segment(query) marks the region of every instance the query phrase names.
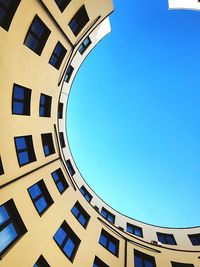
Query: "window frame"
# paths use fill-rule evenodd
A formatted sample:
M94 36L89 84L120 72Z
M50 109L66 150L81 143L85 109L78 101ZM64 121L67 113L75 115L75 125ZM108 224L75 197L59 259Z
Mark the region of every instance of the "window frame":
M12 113L13 115L30 116L31 114L31 100L32 90L26 87L14 83L13 85L12 98ZM14 111L14 107L16 102L19 103L23 103L23 112L21 113L16 113L18 112ZM21 98L17 98L15 95L15 89L18 88L23 89L24 93L24 95L23 99Z
M81 242L80 238L79 238L66 221L63 221L63 222L54 235L53 238L55 242L63 253L69 260L69 261L73 262L78 250L79 246ZM64 248L67 243L67 242L69 239L73 241L74 245L75 243L74 249L71 255L72 256L68 256L64 251ZM60 228L62 228L63 232L65 232L65 237L61 243L62 244L59 244L55 237Z
M68 184L62 171L61 168L59 168L57 169L51 173L51 175L57 188L61 195L62 194L63 194L69 186L69 184ZM64 191L60 191L58 184L61 183L64 189L62 190ZM56 179L54 176L55 172L58 178L57 182Z
M64 137L64 133L63 132L59 132L59 137L61 148L67 147L66 146ZM74 170L74 172L75 172L75 171Z
M102 228L99 240L99 244L102 246L112 254L117 257L119 257L119 245L120 241L109 233L103 229ZM116 253L114 253L111 249L110 251L109 246L110 242L115 245L116 249ZM101 240L102 236L106 239L106 243L105 245L101 243Z
M77 201L72 208L71 211L73 215L82 226L86 229L88 225L90 218L90 216L80 204L78 201ZM83 225L80 218L81 216L85 219L85 223ZM78 210L78 212L76 215L75 212L73 210L74 208Z
M6 7L4 4L0 2L0 7L2 7L4 9L5 13L4 17L0 23L0 28L1 26L4 30L9 31L9 29L11 25L12 21L14 17L18 7L21 1L22 0L15 0L13 1L12 1L9 7Z
M75 36L79 36L78 35L83 29L86 26L90 19L89 18L87 11L84 4L79 9L74 15L68 24L68 25L72 32Z
M40 217L52 206L54 202L52 197L51 196L47 187L43 179L40 180L32 185L28 188L27 189L28 193L33 204L36 210ZM36 202L42 198L44 198L47 206L40 212L37 207ZM41 193L34 198L33 197L31 194L30 189L31 188L32 188L37 185L38 186L41 192Z
M97 267L109 267L106 263L102 261L99 257L95 256L94 261L93 263L93 267L96 267L94 265L97 265Z
M58 107L58 119L62 119L63 117L63 108L64 104L61 102L59 102Z
M35 264L34 263L33 267L50 267L50 266L46 260L43 255L40 255L40 256L37 260Z
M200 246L200 233L195 233L197 234L188 234L188 238L190 239L190 243L191 242L193 246ZM196 241L194 240L195 238L196 240ZM197 241L197 243L195 242Z
M12 224L14 228L17 235L1 252L0 250L0 260L8 250L10 250L19 239L28 231L23 221L15 204L13 199L9 199L9 200L2 204L0 206L1 207L3 206L6 211L8 215L8 219L0 224L0 232L2 232L8 225Z
M45 157L51 156L51 155L55 154L55 149L53 139L52 133L43 133L42 135L41 133L41 138L42 142L43 150ZM45 146L48 146L49 153L48 154L46 153Z
M52 96L51 96L41 93L40 95L39 110L39 117L51 117L51 108L52 100ZM44 115L42 115L42 111L41 113L42 107L44 110ZM42 99L44 96L44 104L42 103Z
M134 250L134 266L137 267L136 261L136 257L140 257L142 261L142 267L145 267L146 264L145 263L146 261L150 261L152 263L153 267L156 267L156 262L155 257L148 254L142 252L135 249Z
M74 70L74 66L73 68L72 65L69 65L67 69L64 77L64 81L67 83L69 83L71 77Z
M55 0L54 0L57 6L61 12L63 12L67 6L68 6L71 1L72 0L60 0L63 2L60 4Z
M115 215L113 214L109 211L103 207L102 206L101 213L102 217L103 217L109 222L113 224L115 223ZM109 220L109 216L110 217L114 220L113 221Z
M37 14L36 14L32 21L32 22L28 30L24 40L24 45L34 52L35 53L40 56L41 55L47 41L51 32L49 28L47 26L40 18ZM34 23L39 23L43 28L43 32L42 36L37 36L37 34L33 31ZM28 45L27 41L29 34L33 39L34 37L34 41L36 40L38 42L37 47L33 48L30 44Z
M172 267L196 267L191 263L183 263L171 261L171 263Z
M173 245L177 245L176 241L173 234L172 234L157 232L156 235L157 233L157 238L159 242L163 243L161 244ZM173 243L172 244L169 240L169 237L172 241L173 239ZM161 242L161 238L165 240L164 241L162 240Z
M82 185L79 190L80 190L81 194L83 195L86 200L86 201L90 203L93 197L92 196L85 187L86 186ZM86 198L88 195L89 199Z
M1 157L0 155L0 176L3 175L4 175L4 169Z
M67 168L71 176L72 176L76 173L70 160L69 158L67 161L66 159L66 162Z
M128 223L127 224L127 229L126 227L127 232L136 236L144 238L143 237L143 231L141 227ZM128 228L129 227L133 229L133 231L129 231ZM136 231L138 230L140 233L140 235L138 235Z
M62 63L67 52L67 50L62 44L60 41L58 41L53 51L49 60L49 64L58 70L59 70L60 67ZM56 58L56 63L51 62L52 59L53 61L53 57ZM56 50L58 49L59 48L61 49L59 53L59 55Z
M89 36L87 37L86 37L79 47L78 50L78 51L82 56L84 53L87 49L92 43L92 42ZM88 41L88 42L85 46L85 43L84 43L87 39Z

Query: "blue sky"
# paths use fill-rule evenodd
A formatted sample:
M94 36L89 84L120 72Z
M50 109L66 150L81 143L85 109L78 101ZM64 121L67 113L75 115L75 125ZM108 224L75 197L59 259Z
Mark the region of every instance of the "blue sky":
M200 185L200 82L199 66L200 58L200 13L192 11L182 11L168 10L167 0L162 1L158 0L148 1L119 0L114 2L115 11L111 16L112 33L105 38L90 54L81 67L73 84L68 107L67 118L67 130L71 149L76 163L83 176L94 191L111 206L121 212L133 218L153 224L175 227L183 227L200 225L200 195L199 191Z

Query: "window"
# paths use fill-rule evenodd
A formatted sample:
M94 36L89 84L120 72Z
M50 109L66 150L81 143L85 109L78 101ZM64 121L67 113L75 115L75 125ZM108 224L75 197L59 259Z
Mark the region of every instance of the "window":
M4 0L0 0L0 26L6 30L7 31L8 31L12 20L15 13L18 7L21 0L12 0L6 1Z
M41 117L50 117L51 115L51 107L52 97L49 96L44 94L41 94L40 98L40 102L39 115Z
M86 10L84 4L77 12L74 16L69 23L69 26L74 35L77 36L87 23L89 20L89 18Z
M151 256L144 253L140 252L136 250L134 250L134 267L156 267L155 258Z
M83 185L80 189L80 191L87 201L90 202L92 198L91 194L88 192L84 186Z
M183 263L171 262L172 266L173 267L194 267L194 265L193 264Z
M66 162L67 167L69 171L72 176L75 174L75 171L72 165L70 160L68 159Z
M64 10L71 1L72 0L55 0L56 3L61 12L65 11Z
M176 245L176 242L173 235L172 234L158 233L157 232L158 241L164 244L175 245Z
M47 134L43 134L41 135L43 147L45 156L48 156L55 153L55 151L53 143L52 134L50 133L45 133Z
M73 262L75 256L78 249L80 243L80 239L78 237L70 227L67 223L68 222L64 221L53 237L55 241L60 248L70 261Z
M1 205L0 206L0 256L2 256L19 238L27 232L27 230L18 212L13 200L12 199Z
M107 232L103 229L102 230L99 241L100 244L113 254L118 257L119 251L119 240L114 237Z
M12 102L12 114L23 115L30 115L30 106L31 94L31 90L29 89L16 84L15 83L13 87Z
M79 203L80 202L76 202L72 209L71 210L71 211L73 214L84 228L86 228L88 224L90 217L88 214L82 207Z
M60 168L55 171L51 173L51 174L56 185L60 193L62 194L69 186L67 182L61 169Z
M63 148L66 146L65 143L63 132L59 132L59 136L62 149Z
M102 208L101 213L101 214L105 219L114 224L115 220L115 216L107 210L104 208Z
M58 108L58 118L61 119L63 118L63 103L60 102Z
M110 267L106 264L96 256L95 255L94 264L93 262L93 267Z
M62 62L65 56L67 51L64 47L60 42L58 42L55 48L54 49L54 50L49 61L49 63L57 69L59 69Z
M4 171L2 161L0 156L0 175L3 175L4 173Z
M50 267L50 266L42 255L38 258L38 259L36 263L35 263L33 267Z
M200 233L198 234L194 234L188 235L189 238L191 242L194 246L199 245L200 245Z
M82 43L78 49L79 53L82 55L84 53L91 43L91 41L89 37L87 37Z
M40 180L40 181L36 183L30 187L28 189L29 194L31 198L36 209L41 216L53 203L53 200L50 195L48 190L43 180Z
M37 15L34 18L24 41L24 44L37 54L40 55L41 55L43 49L50 34L50 30L48 28Z
M64 79L64 81L68 83L70 79L74 69L70 64L66 72Z
M15 142L15 144L18 160L20 166L22 166L32 162L36 161L36 158L33 146L32 137L31 135L27 136L23 136L17 137L14 138Z
M142 227L141 229L140 227L127 223L127 232L128 232L137 236L142 237L143 237Z

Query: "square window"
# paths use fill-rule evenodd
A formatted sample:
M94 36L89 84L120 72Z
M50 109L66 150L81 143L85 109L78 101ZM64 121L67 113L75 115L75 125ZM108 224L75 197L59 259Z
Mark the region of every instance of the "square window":
M41 180L27 189L34 205L36 209L39 214L40 215L41 215L53 204L53 200L43 180Z
M18 160L20 166L23 166L29 163L36 161L36 158L33 146L32 137L31 135L27 136L23 136L17 137L14 138L15 144Z
M194 246L200 245L200 233L198 234L194 234L188 235L189 238L191 242Z
M46 157L50 155L55 153L55 151L53 141L52 134L50 133L45 133L47 134L43 134L41 135L43 147L44 153Z
M61 169L60 168L55 171L51 173L51 174L56 185L60 193L62 194L69 186L67 182Z
M101 214L105 219L114 224L115 222L115 216L107 210L104 208L102 208L101 213Z
M40 104L39 113L40 117L50 117L51 115L51 107L52 97L44 94L41 94L40 99Z
M119 251L119 240L114 237L107 232L103 229L102 230L99 241L100 244L113 254L118 257Z
M68 159L66 162L67 167L72 177L75 173L75 171L72 165L70 160Z
M74 16L69 23L69 26L74 35L77 36L87 23L88 23L89 19L87 12L84 5L77 11L77 12Z
M67 51L64 47L59 41L56 45L49 61L49 63L57 69L59 69L62 62L67 52Z
M127 223L127 232L128 232L137 236L142 237L143 237L142 227L141 229L140 227Z
M13 87L12 100L12 114L23 115L30 115L30 108L31 94L31 90L22 86L16 84L15 83Z
M155 259L154 257L144 253L140 252L136 250L134 250L134 266L137 267L156 267Z
M15 205L13 200L12 199L1 205L0 206L0 241L1 239L0 246L0 256L2 256L19 238L27 232L27 230L21 218Z
M24 41L24 44L37 54L40 56L45 45L50 34L50 30L48 28L38 16L36 15L33 20L27 33L26 37Z
M74 69L70 64L69 67L67 69L64 79L64 81L68 83L70 79Z
M194 265L193 264L185 263L171 262L172 266L173 267L194 267Z
M157 232L158 241L162 243L162 244L177 245L173 235L172 234L158 233Z
M93 267L110 267L106 264L100 259L96 256L95 255L94 264L93 262Z
M83 195L85 199L89 202L92 200L92 196L91 195L86 189L83 185L80 189L81 194Z
M72 209L71 210L71 211L73 214L77 219L81 225L85 228L87 227L90 217L88 214L83 208L80 204L79 202L76 202Z
M72 263L76 254L81 241L75 233L67 223L68 222L64 221L55 234L53 238L57 244L66 256Z
M91 41L89 37L87 37L82 43L79 47L78 50L81 55L83 54L90 45L91 43Z
M62 149L63 148L66 146L65 143L64 136L63 132L59 132L59 136Z
M61 12L65 11L64 10L71 1L72 0L55 0L56 3Z
M4 171L2 161L0 156L0 175L3 175L4 173Z
M18 7L21 0L10 0L4 1L6 0L0 0L0 26L3 28L7 31L8 31L13 18L16 11Z
M63 103L59 102L58 109L58 118L61 119L63 118Z
M43 256L41 255L38 259L36 263L35 263L33 267L50 267L50 266Z

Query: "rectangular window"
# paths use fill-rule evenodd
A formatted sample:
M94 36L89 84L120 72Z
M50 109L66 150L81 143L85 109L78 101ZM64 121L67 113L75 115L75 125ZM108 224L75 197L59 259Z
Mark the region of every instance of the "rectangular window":
M35 263L33 267L50 267L50 266L43 256L41 255L38 259L36 263Z
M12 114L23 115L30 115L30 108L31 94L31 90L22 86L16 84L15 83L13 87L12 100Z
M16 11L18 7L21 0L0 0L0 26L6 30L7 31L8 31L13 18Z
M69 67L67 69L64 79L64 81L68 83L70 79L74 69L70 64Z
M27 33L26 37L24 41L24 44L37 54L40 56L45 45L50 34L50 30L48 28L38 16L36 15L33 20L31 25Z
M0 175L3 175L4 173L4 171L2 161L0 156Z
M77 219L81 225L85 228L87 227L90 217L89 215L83 208L80 204L79 202L76 202L72 209L71 210L71 211L73 214Z
M67 182L61 169L60 168L55 171L51 173L51 174L56 185L60 193L62 194L69 186Z
M51 115L51 107L52 97L44 94L41 94L40 98L40 102L39 115L41 117L50 117Z
M76 254L81 241L75 233L67 223L68 222L64 221L55 234L53 238L62 251L72 263Z
M64 10L71 1L72 0L55 0L56 3L61 12L65 11Z
M81 193L88 202L91 202L92 198L92 195L88 192L84 186L83 185L80 189L80 191Z
M198 234L194 234L188 235L189 238L191 242L194 246L200 245L200 233Z
M156 267L155 258L147 254L140 252L136 250L134 250L134 267Z
M102 208L101 213L101 214L105 219L114 224L115 222L115 216L107 210L104 208Z
M64 47L60 42L58 42L55 47L53 52L50 58L49 63L57 69L59 69L62 62L67 52L67 51Z
M42 141L44 153L46 157L50 155L55 153L55 151L53 141L52 135L51 133L47 133L45 134L41 134Z
M171 262L172 266L173 267L194 267L194 265L193 264L185 263Z
M84 5L77 11L77 12L74 16L69 23L69 26L74 35L77 36L87 23L88 23L89 19L87 12Z
M39 214L40 215L41 215L53 204L53 200L43 180L40 180L40 181L36 183L30 187L28 189L29 194L36 209Z
M63 118L63 103L59 102L58 109L58 118L61 119Z
M64 136L63 132L59 132L59 136L62 149L63 148L66 146L65 143Z
M36 158L33 146L32 137L31 135L27 136L23 136L17 137L14 138L15 144L18 160L20 166L23 166L29 163L36 161Z
M131 224L127 223L127 232L128 232L137 236L142 237L143 237L143 235L142 228Z
M81 55L83 54L90 45L91 43L91 41L89 37L87 37L82 43L79 47L78 50Z
M114 237L107 232L103 229L102 229L99 241L100 244L113 254L118 257L119 251L119 240Z
M162 244L177 245L174 237L172 234L158 233L157 232L158 241L162 243Z
M94 262L92 267L110 267L106 264L96 256L95 257Z
M70 160L68 159L66 162L67 167L72 177L75 173L75 171L72 165Z
M19 238L27 232L27 230L20 216L13 200L11 199L2 205L0 205L0 256L2 256Z

